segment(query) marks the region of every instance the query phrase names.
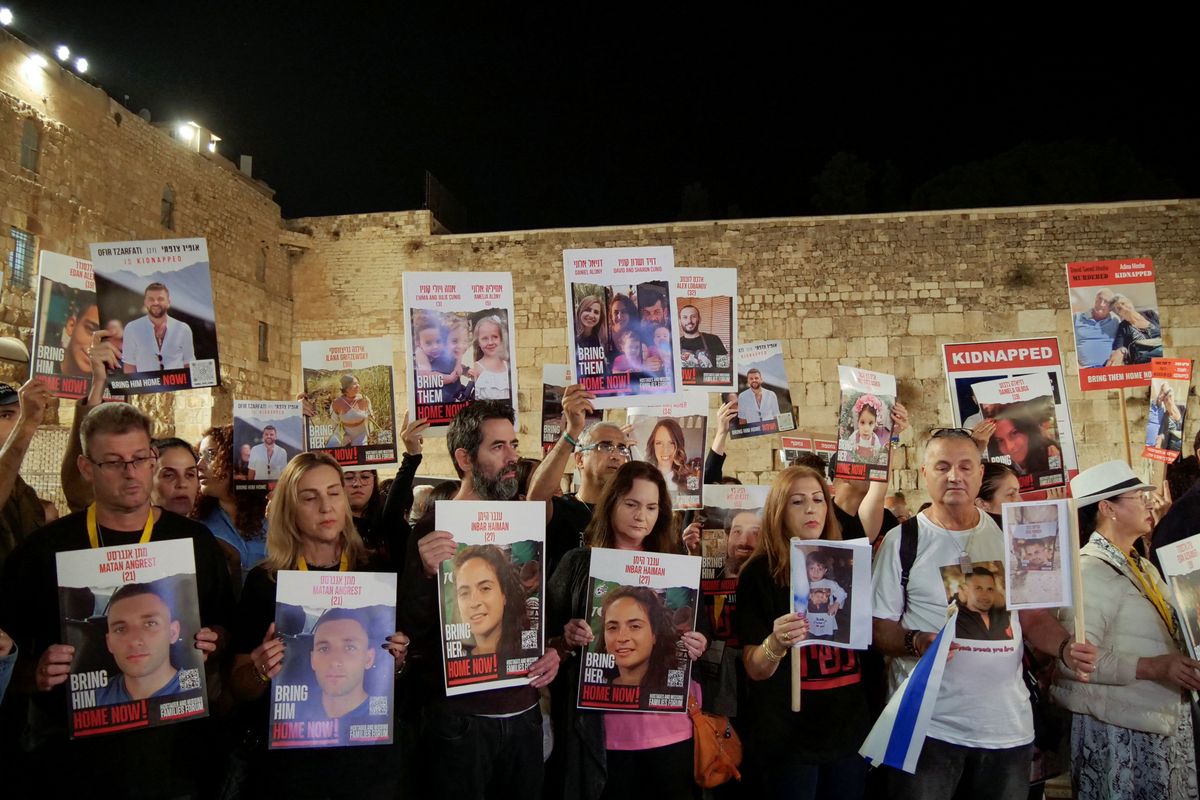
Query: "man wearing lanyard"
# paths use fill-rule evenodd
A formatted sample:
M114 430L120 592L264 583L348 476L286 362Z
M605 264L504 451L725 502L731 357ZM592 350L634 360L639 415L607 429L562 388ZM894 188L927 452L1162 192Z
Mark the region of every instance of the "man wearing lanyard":
M58 552L190 538L193 542L202 629L196 633L194 644L213 665L224 644L223 628L231 621L233 598L229 573L216 540L203 525L150 505L156 453L151 446L151 421L134 407L123 403L107 403L94 408L82 422L79 470L92 489L94 504L46 526L18 547L7 562L0 585L0 628L10 632L21 653L13 688L30 693L27 775L55 775L58 792L91 791L98 775L105 775L106 790L128 797L190 795L197 791L196 780L205 762L207 719L155 728L109 734L71 741L67 737L68 705L65 690L76 648L62 642L55 557Z

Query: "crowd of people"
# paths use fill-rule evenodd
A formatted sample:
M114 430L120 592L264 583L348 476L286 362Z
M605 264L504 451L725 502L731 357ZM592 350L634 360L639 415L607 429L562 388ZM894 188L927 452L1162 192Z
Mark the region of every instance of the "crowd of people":
M652 438L646 446L662 463L632 461L629 433L613 421L586 423L595 397L579 385L563 392L562 437L540 463L520 457L512 407L503 401L477 399L455 417L444 440L458 478L414 489L422 461L425 423L404 421L402 464L385 492L374 471L345 471L327 455L303 452L287 463L271 496L231 490L235 458L229 424L210 427L196 447L177 438L156 439L156 422L130 404L103 401L104 377L116 355L99 335L90 350L95 386L78 405L71 445L64 455L63 489L72 513L58 520L18 473L50 399L36 377L18 390L0 383L0 731L7 796L86 793L127 797L456 797L688 798L700 796L694 778L695 729L687 714L579 710L576 699L582 652L593 639L588 579L592 548L699 554L700 526L685 512L673 512L668 482L685 468ZM1004 561L1001 506L1020 499L1018 474L1005 465L984 463L979 442L965 428L934 429L921 455L922 486L930 502L915 515L884 481L829 480L834 468L812 453L776 474L756 524L740 524L726 573L738 579L732 630L716 632L708 612L684 630L666 622L654 592L616 592L603 603L605 647L616 655L615 681L637 682L662 658L715 659L719 670L693 670L692 696L709 709L719 700L745 746L740 780L710 790L718 797L1026 798L1035 758L1058 744L1039 738L1027 675L1039 673L1069 725L1070 767L1079 797L1197 797L1191 691L1200 690L1200 664L1185 655L1179 615L1151 558L1154 548L1200 530L1200 473L1194 455L1168 468L1169 491L1145 485L1123 461L1091 466L1071 481L1079 509L1086 641L1075 641L1072 609L1006 611L992 564ZM104 546L133 544L151 525L153 540L188 540L194 549L201 626L190 641L205 665L212 713L205 719L71 740L66 684L76 655L61 630L55 554L89 547L89 515ZM395 733L392 745L273 751L266 746L271 684L291 643L275 629L277 574L296 568L398 573L395 630L380 642L367 642L369 668L395 671ZM437 581L444 561L502 582L481 551L459 551L453 533L435 527L436 501L545 501L545 652L529 666L527 685L447 696L443 673ZM798 643L809 635L811 619L792 610L789 556L793 539L865 539L873 545L873 646L865 651ZM958 609L957 639L996 646L952 646L915 772L869 767L858 752L889 694L910 674L946 624L948 604ZM730 428L740 416L737 400L720 407L702 482L737 482L722 473ZM794 711L788 680L797 659L804 702ZM889 411L896 436L911 425L899 402ZM829 567L819 559L806 566L821 579ZM563 475L572 470L578 485L564 494ZM500 634L475 646L504 649Z

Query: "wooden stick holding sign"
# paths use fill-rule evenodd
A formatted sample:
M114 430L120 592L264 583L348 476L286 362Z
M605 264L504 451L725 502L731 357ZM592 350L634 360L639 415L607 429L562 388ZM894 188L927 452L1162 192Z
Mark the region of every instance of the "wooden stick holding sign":
M1071 586L1075 617L1075 626L1074 635L1075 641L1081 643L1086 641L1086 631L1083 598L1083 585L1081 571L1081 563L1077 506L1075 498L1071 497L1067 499L1071 547L1068 548L1071 561Z
M1131 438L1126 399L1125 388L1118 389L1119 396L1123 435L1123 443L1126 463L1133 467L1130 439Z
M791 686L791 708L792 712L799 712L801 709L801 672L802 666L801 659L796 647L791 647L789 651Z

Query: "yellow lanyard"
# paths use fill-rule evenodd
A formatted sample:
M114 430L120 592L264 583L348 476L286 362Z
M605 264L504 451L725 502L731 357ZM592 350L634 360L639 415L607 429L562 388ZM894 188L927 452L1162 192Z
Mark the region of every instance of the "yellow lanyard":
M344 549L340 559L338 571L343 572L348 571L348 556ZM306 560L303 556L299 556L297 566L299 571L308 571L308 566Z
M95 503L88 506L87 513L87 528L91 548L98 548L100 544L99 529L96 517L96 508ZM151 539L152 532L154 525L154 515L153 508L151 508L141 537L138 543L143 544L148 543Z
M1145 595L1155 607L1166 624L1173 637L1176 633L1173 612L1153 580L1142 571L1138 563L1138 559L1126 552L1126 559L1142 587Z

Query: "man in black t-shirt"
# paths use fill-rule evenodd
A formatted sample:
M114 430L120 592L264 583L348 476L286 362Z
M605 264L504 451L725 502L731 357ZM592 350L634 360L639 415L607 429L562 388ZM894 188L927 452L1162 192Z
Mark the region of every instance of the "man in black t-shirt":
M680 344L681 358L683 366L701 368L728 367L727 359L723 364L718 362L718 356L728 356L728 352L720 338L713 334L700 331L701 317L699 310L694 305L686 305L680 309L679 319L680 329Z
M123 797L182 796L197 793L200 775L213 772L206 761L208 720L194 720L152 729L121 732L70 741L67 737L68 706L65 689L76 651L74 646L62 643L55 553L89 548L87 512L80 511L47 525L19 546L6 563L0 586L0 628L9 631L19 647L18 674L13 688L31 694L27 769L17 772L41 782L53 774L54 790L62 794L114 795ZM98 544L105 546L137 544L150 515L155 516L151 541L189 539L193 542L201 623L193 644L209 659L224 645L223 627L231 623L233 598L229 573L217 542L203 525L150 505L155 453L151 445L150 420L138 410L122 402L96 406L82 423L79 468L94 493Z

